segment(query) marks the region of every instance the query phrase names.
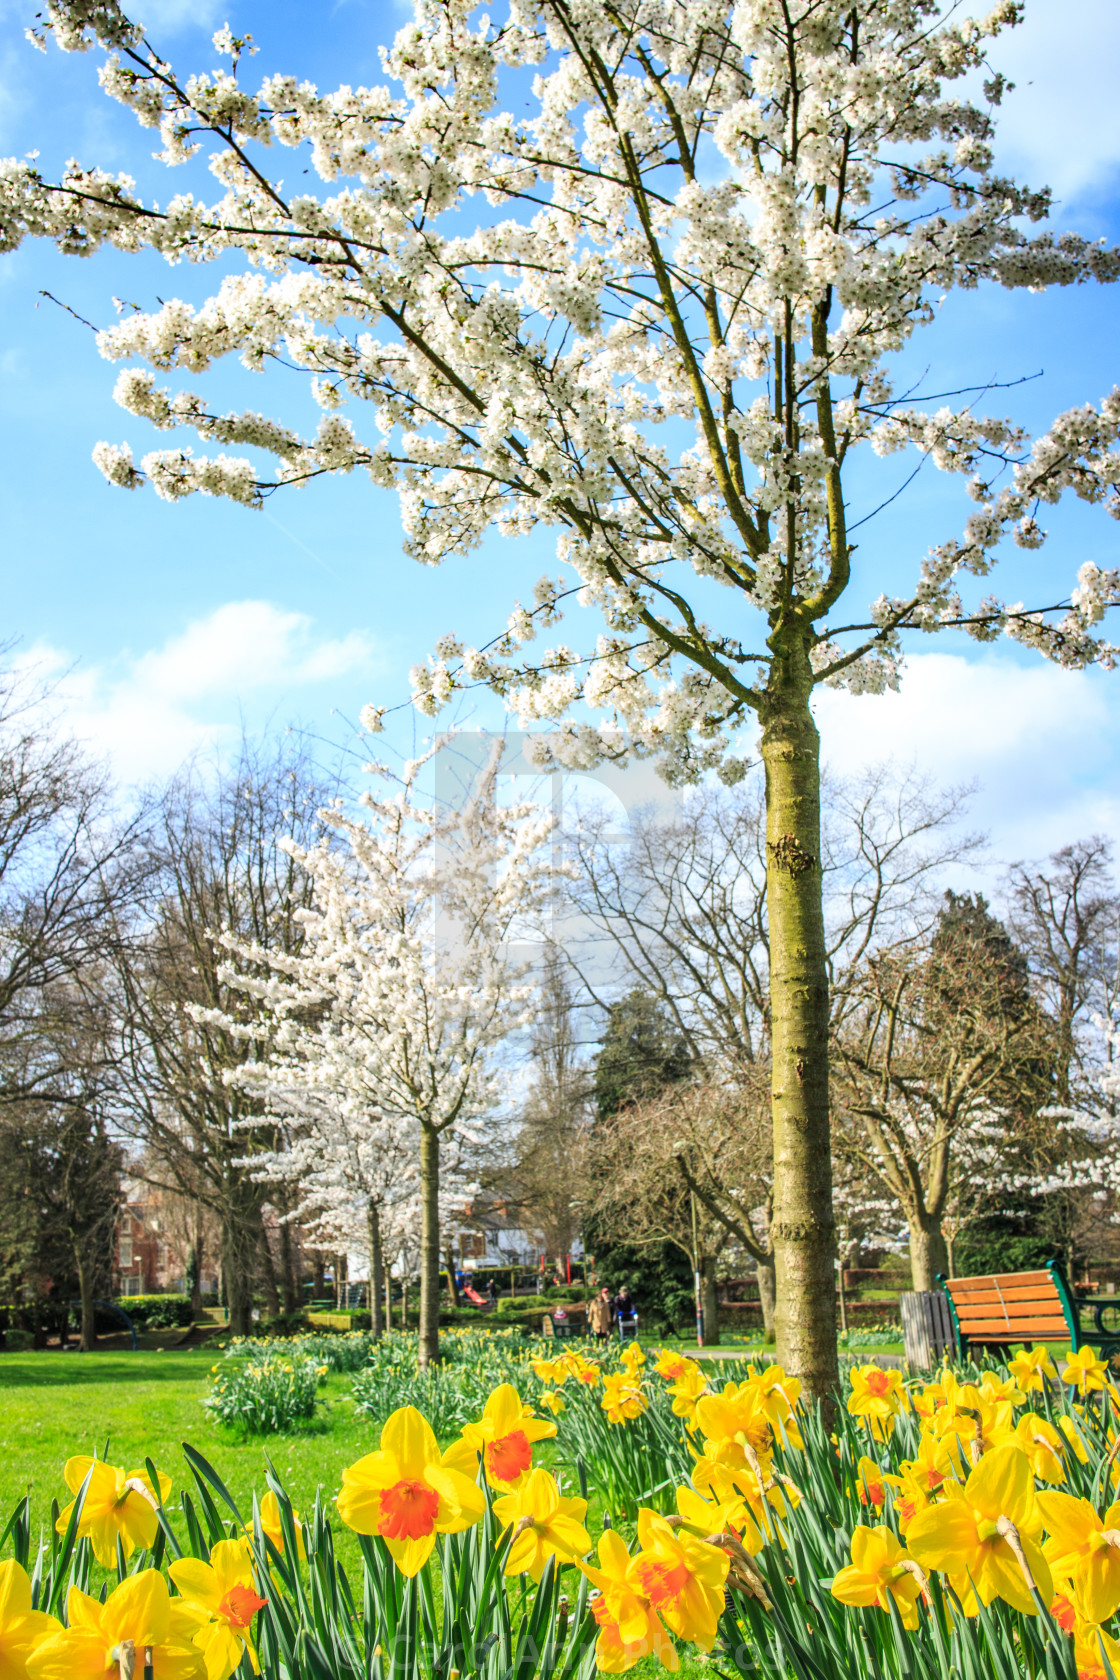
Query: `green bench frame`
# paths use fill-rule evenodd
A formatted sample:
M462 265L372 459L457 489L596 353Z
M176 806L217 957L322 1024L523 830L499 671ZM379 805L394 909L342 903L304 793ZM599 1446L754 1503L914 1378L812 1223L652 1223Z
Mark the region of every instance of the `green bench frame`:
M1079 1296L1070 1285L1061 1261L1052 1259L1039 1271L951 1279L940 1273L936 1280L946 1295L961 1358L972 1349L1068 1339L1074 1352L1084 1346L1097 1348L1106 1360L1120 1355L1120 1296ZM1091 1324L1086 1324L1085 1315L1091 1315ZM969 1296L980 1297L970 1303Z

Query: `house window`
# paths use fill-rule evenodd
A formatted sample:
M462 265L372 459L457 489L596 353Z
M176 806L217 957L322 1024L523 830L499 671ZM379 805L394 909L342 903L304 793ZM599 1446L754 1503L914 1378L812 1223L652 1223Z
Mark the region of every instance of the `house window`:
M119 1264L122 1269L129 1269L133 1263L133 1244L131 1232L127 1235L122 1233L119 1240Z
M486 1252L486 1242L484 1233L469 1231L460 1232L459 1245L462 1259L480 1259L484 1257Z

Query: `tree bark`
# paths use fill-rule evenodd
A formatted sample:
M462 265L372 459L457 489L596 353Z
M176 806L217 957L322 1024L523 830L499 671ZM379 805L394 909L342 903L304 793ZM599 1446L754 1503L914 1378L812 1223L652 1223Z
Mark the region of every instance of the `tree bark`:
M369 1298L371 1317L371 1333L376 1338L381 1338L384 1329L383 1306L383 1258L379 1208L375 1199L370 1197L368 1205L369 1261Z
M285 1314L295 1314L300 1308L299 1293L295 1272L295 1256L291 1228L287 1221L282 1221L279 1228L280 1260L280 1284Z
M705 1345L717 1345L720 1340L718 1296L716 1285L715 1264L710 1260L706 1260L702 1270L702 1297L704 1317L704 1335Z
M776 1272L776 1327L779 1357L790 1372L800 1378L809 1397L826 1401L838 1390L834 1261L836 1238L833 1212L829 1115L828 990L822 898L819 736L808 705L812 678L805 641L799 635L776 647L763 714L762 754L766 776L767 838L767 901L769 928L774 1150L774 1205L771 1232Z
M427 1123L422 1123L420 1146L421 1261L418 1357L420 1370L439 1361L438 1321L439 1301L440 1242L439 1197L440 1140L438 1131Z
M771 1256L764 1260L756 1258L756 1274L763 1320L764 1337L769 1342L774 1340L775 1332L775 1267L773 1257Z
M457 1309L462 1305L455 1273L453 1244L449 1241L446 1248L444 1258L448 1281L448 1292L449 1302L452 1308Z
M228 1222L222 1233L222 1271L227 1302L229 1332L233 1335L250 1335L252 1330L253 1286L255 1271L254 1261L260 1246L239 1239L242 1234Z
M274 1259L267 1229L262 1224L260 1228L259 1247L262 1288L268 1315L275 1318L280 1315L281 1305Z
M937 1216L924 1212L909 1218L909 1248L913 1289L917 1292L931 1292L938 1287L935 1280L938 1273L949 1274L948 1248Z
M91 1266L80 1237L72 1234L81 1305L80 1310L80 1332L79 1351L92 1351L97 1344L95 1293Z
M192 1319L196 1321L202 1318L202 1274L205 1250L203 1233L201 1227L201 1215L196 1220L194 1239L191 1245L189 1263L191 1275L190 1304Z

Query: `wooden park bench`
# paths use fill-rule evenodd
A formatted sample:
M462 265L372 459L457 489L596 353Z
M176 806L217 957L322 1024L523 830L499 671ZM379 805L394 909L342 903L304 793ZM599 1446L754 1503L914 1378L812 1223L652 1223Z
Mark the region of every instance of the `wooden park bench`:
M970 1350L1005 1348L1013 1344L1032 1345L1037 1342L1069 1342L1073 1352L1086 1345L1098 1348L1105 1359L1120 1355L1120 1297L1078 1296L1071 1288L1060 1262L1053 1260L1043 1270L962 1278L937 1277L948 1299L959 1352L963 1358Z

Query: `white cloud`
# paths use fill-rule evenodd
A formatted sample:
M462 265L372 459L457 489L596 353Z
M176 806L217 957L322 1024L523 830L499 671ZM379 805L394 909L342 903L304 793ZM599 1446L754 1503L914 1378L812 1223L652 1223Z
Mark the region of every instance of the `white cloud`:
M990 49L991 63L1015 83L998 116L996 161L1037 185L1050 185L1065 209L1077 199L1098 195L1115 183L1120 169L1120 102L1116 97L1116 76L1120 55L1120 5L1109 0L1028 0L1024 24L1002 34Z
M1117 793L1117 702L1108 678L1096 673L1066 671L1042 662L1032 665L994 656L974 661L953 654L935 653L910 657L899 692L876 697L857 697L831 690L821 691L815 702L824 761L841 774L857 773L864 766L890 760L901 766L912 764L941 784L979 783L971 811L972 821L991 835L994 860L1042 856L1081 836L1100 831L1120 841L1120 797Z
M66 669L69 662L63 651L43 645L29 649L20 662L61 674L59 695L71 730L112 763L117 779L125 783L168 774L193 752L234 739L240 728L238 713L244 704L263 701L266 706L284 706L297 688L305 691L375 665L375 654L369 637L358 631L339 639L316 638L311 618L258 600L226 603L153 650L114 664ZM330 703L305 694L304 701L324 712Z
M369 640L358 632L337 641L314 641L311 619L302 613L282 611L268 602L252 600L226 604L190 626L160 649L144 655L136 664L136 681L147 690L182 700L224 695L238 695L278 684L305 684L340 676L370 661Z

